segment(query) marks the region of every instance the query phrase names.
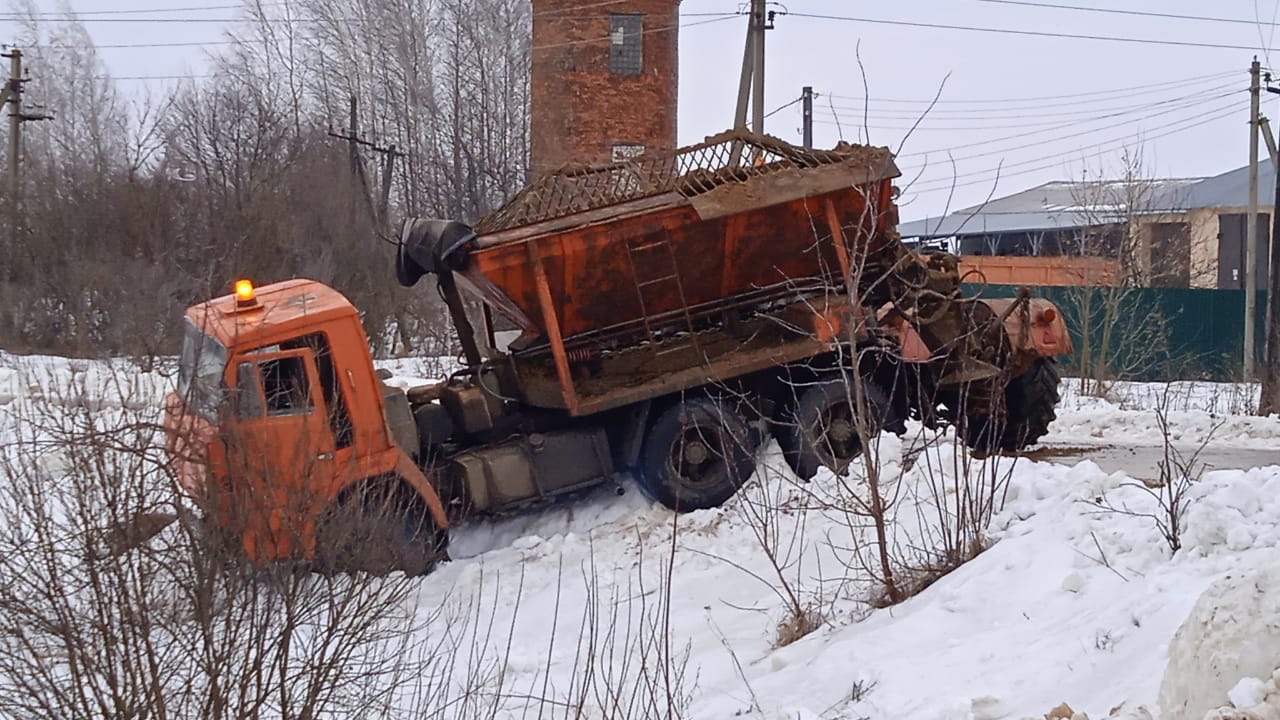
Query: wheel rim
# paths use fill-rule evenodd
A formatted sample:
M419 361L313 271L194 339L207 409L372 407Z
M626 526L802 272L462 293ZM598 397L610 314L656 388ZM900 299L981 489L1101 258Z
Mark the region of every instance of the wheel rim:
M714 484L723 480L726 467L725 459L728 455L728 436L723 430L699 425L687 426L672 446L669 461L670 467L682 484L691 487L703 487Z
M815 449L834 464L848 463L860 453L861 442L857 429L856 419L851 405L846 402L838 402L827 406L820 414L811 432Z

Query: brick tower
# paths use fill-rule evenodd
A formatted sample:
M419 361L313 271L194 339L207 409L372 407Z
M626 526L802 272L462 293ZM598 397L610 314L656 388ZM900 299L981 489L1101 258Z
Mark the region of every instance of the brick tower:
M644 151L673 149L676 145L676 126L678 83L678 0L624 0L606 3L583 0L532 0L533 20L531 82L531 169L534 176L570 163L602 164Z

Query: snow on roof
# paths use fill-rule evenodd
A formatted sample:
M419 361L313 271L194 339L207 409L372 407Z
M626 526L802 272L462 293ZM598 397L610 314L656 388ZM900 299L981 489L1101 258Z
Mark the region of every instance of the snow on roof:
M942 216L904 223L898 227L902 237L923 238L1060 230L1120 222L1127 214L1128 200L1140 206L1133 211L1138 213L1165 212L1188 207L1182 198L1204 178L1176 178L1153 180L1052 181L1012 195L996 199Z

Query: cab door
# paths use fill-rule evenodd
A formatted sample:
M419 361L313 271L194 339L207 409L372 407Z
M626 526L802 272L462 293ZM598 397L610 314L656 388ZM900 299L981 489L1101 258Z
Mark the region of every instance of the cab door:
M234 387L230 409L235 430L229 443L235 501L232 511L241 530L244 547L251 558L265 560L290 557L300 550L299 539L311 537L316 497L315 488L329 487L333 476L334 438L328 419L314 355L308 347L289 350L251 353L236 358L229 366L228 386Z

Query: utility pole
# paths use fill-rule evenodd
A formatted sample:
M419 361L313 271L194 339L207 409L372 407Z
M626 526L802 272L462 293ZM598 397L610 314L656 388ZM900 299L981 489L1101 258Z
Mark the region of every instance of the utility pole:
M752 5L753 17L756 25L754 62L753 77L754 83L753 92L753 131L758 134L763 134L764 128L765 54L765 0L753 0Z
M3 56L10 59L10 75L5 91L5 98L9 105L9 154L10 228L9 243L16 243L21 221L21 176L20 169L22 144L21 139L22 109L21 99L22 89L22 52L15 48Z
M1266 317L1265 327L1264 364L1260 375L1261 391L1257 414L1264 416L1280 412L1280 165L1273 161L1275 191L1273 199L1272 219L1269 258Z
M390 189L394 159L406 157L405 153L400 152L394 144L386 147L360 138L358 119L358 102L356 96L351 96L349 103L349 118L348 127L345 133L329 131L327 135L346 141L349 147L351 170L353 177L359 182L366 207L374 223L381 229L386 229L389 225L388 210ZM359 147L365 147L385 156L382 171L382 186L378 205L375 207L369 186L368 180L359 151Z
M1277 144L1267 120L1264 116L1261 120L1261 131L1271 156L1274 188L1268 269L1267 302L1265 321L1264 363L1261 374L1261 390L1257 414L1264 416L1280 412L1280 160L1276 148ZM1280 95L1280 88L1271 87L1271 76L1268 72L1266 92Z
M53 117L40 113L23 113L22 95L26 81L23 77L22 54L19 49L14 48L0 57L10 59L10 75L0 95L0 104L9 104L9 195L10 211L8 243L15 243L22 224L22 176L21 169L23 144L21 137L23 123L31 121L48 120ZM0 244L0 256L8 256L9 248Z
M765 49L765 31L772 28L767 20L773 13L766 13L767 0L751 0L748 30L744 53L735 120L735 129L747 129L748 98L752 100L752 130L757 133L764 133Z
M1249 171L1248 177L1249 187L1246 235L1246 248L1243 272L1245 277L1245 317L1244 340L1244 380L1249 381L1255 380L1255 327L1257 276L1256 267L1257 259L1258 181L1260 94L1260 64L1255 57L1250 66Z
M802 90L803 145L807 149L813 149L813 103L814 95L812 86L804 86Z

